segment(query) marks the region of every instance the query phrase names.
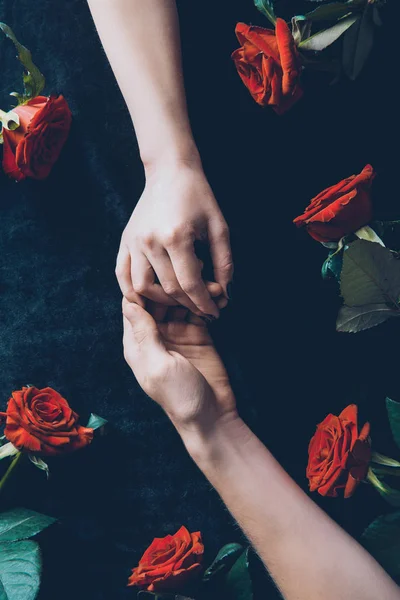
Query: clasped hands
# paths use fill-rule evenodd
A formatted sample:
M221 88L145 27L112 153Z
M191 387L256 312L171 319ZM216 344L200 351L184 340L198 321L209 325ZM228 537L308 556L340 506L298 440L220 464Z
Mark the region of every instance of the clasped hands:
M142 389L163 408L183 438L195 433L205 437L221 420L237 417L235 399L225 367L215 348L204 319L192 313L183 306L170 306L145 300L137 295L133 302L123 299L123 312L124 332L123 341L125 358ZM221 285L215 283L206 283L207 290L220 308L226 304L226 299L222 294Z
M205 176L199 159L196 155L192 160L157 165L156 169L146 168L146 187L122 236L117 262L116 273L124 298L124 347L125 357L141 386L148 395L160 404L178 428L195 426L207 427L207 418L213 422L223 415L235 413L235 401L224 366L214 347L205 322L219 316L220 311L228 302L227 288L233 273L233 267L228 228ZM209 247L216 282L204 282L201 274L202 266L195 253L194 240L207 240Z

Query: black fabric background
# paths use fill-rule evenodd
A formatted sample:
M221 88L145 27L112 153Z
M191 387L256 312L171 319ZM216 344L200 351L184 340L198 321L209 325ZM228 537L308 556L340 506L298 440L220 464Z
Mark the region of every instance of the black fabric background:
M43 474L27 464L1 499L2 509L19 504L59 517L60 523L41 535L44 569L40 599L120 600L135 597L135 590L125 588L127 576L153 537L172 533L182 524L203 534L209 560L221 545L243 537L217 496L184 451L177 434L161 411L142 394L122 357L120 293L113 274L120 235L145 182L130 119L94 29L85 0L1 0L0 16L30 50L47 79L46 92L64 93L74 115L72 133L56 167L46 182L27 181L17 184L0 174L0 385L3 408L11 391L27 383L59 389L84 419L92 410L110 421L109 435L96 439L90 448L65 459L49 461L52 475L47 483ZM211 1L179 3L187 93L192 124L210 182L231 227L236 269L232 304L214 328L243 416L304 490L308 442L318 421L354 401L360 406L360 421L371 420L374 447L394 455L384 405L385 395L400 399L398 372L398 323L393 321L365 333L350 335L334 333L338 300L336 290L320 280L320 268L327 251L290 223L316 193L371 162L379 173L373 190L377 217L395 218L399 216L397 78L395 0L388 2L374 52L358 81L331 86L311 80L305 98L283 118L256 106L236 74L229 55L237 45L233 31L237 20L267 25L250 0L233 0L222 3ZM389 508L369 486L362 486L351 500L313 498L355 537L375 517ZM11 42L0 41L2 79L1 108L9 108L8 92L20 88L20 71ZM278 597L267 577L260 569L255 582L256 599ZM279 13L286 18L301 11L300 3L280 2Z

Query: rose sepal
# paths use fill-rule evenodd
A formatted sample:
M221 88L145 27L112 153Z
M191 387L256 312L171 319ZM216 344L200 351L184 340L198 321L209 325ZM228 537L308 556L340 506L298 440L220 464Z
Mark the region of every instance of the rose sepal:
M16 130L20 125L20 121L19 116L15 111L11 110L7 112L0 109L0 122L2 126L0 134L0 144L4 143L3 142L3 129L7 130L12 131Z
M393 488L388 485L381 480L374 471L373 468L370 467L368 471L366 480L370 483L387 502L393 506L400 507L400 491Z
M48 480L50 476L50 472L48 464L39 457L35 455L29 453L28 457L32 464L37 468L45 472L47 478Z
M400 462L377 452L373 451L371 455L371 463L376 463L376 464L388 467L396 468L396 469L400 468Z
M15 456L20 451L10 442L7 443L0 447L0 460L5 458Z

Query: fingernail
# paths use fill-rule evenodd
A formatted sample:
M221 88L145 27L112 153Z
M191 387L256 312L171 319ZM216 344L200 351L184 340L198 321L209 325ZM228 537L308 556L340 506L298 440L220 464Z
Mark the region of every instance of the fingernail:
M232 300L232 282L230 282L229 284L228 282L227 289L227 295L228 299Z
M210 314L206 314L205 317L209 322L213 322L216 321L216 317L215 316Z

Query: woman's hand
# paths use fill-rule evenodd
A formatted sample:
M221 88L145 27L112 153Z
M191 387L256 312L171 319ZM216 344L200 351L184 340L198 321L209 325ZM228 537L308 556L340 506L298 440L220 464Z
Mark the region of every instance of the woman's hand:
M232 277L233 267L228 228L205 176L198 158L189 161L167 162L148 169L145 189L123 233L117 261L116 273L123 295L131 302L135 297L135 292L155 302L171 305L181 304L196 314L218 317L219 311L209 294L201 275L201 264L194 251L194 240L208 240L214 271L214 278L222 287L227 298L227 286Z
M229 415L236 416L236 403L225 368L215 348L203 320L191 314L182 307L174 308L163 305L151 303L149 309L153 316L137 303L129 303L125 298L123 302L124 326L124 355L144 391L164 409L178 430L196 428L203 430L211 427L222 417ZM222 291L218 284L207 284L209 292L214 297L216 288ZM223 306L226 302L225 297L216 302Z

